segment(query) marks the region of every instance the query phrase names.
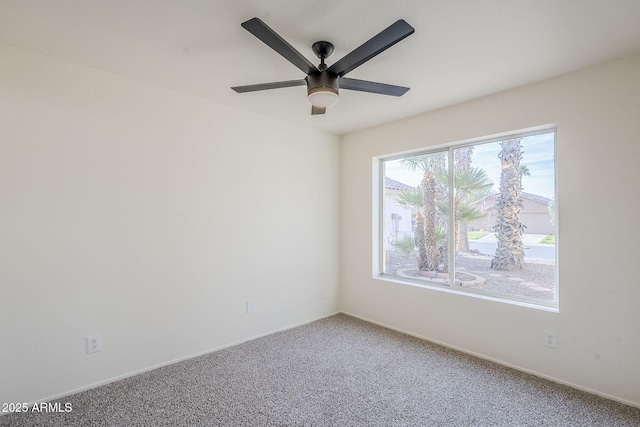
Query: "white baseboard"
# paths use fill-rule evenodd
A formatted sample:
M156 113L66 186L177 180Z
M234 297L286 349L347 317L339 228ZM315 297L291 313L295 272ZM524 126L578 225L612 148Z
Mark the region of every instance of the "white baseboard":
M494 358L443 342L436 340L377 321L342 310L341 313L358 319L414 337L467 354L504 366L523 372L560 384L582 391L633 407L640 408L640 403L630 401L585 387L535 371Z
M339 314L341 312L337 311L325 315L277 329L226 344L200 352L175 359L165 362L140 369L121 375L84 386L57 394L35 401L28 403L30 408L37 403L48 402L66 397L75 394L105 385L163 367L204 355L212 353L250 341L276 333L302 326L313 322ZM1 417L9 413L0 413Z

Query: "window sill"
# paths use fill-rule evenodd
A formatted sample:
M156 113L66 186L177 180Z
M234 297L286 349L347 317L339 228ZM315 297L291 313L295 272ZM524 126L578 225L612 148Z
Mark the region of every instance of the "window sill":
M372 279L398 284L417 287L425 289L480 299L493 302L504 303L521 307L526 308L539 310L554 313L559 313L559 309L557 303L545 304L541 302L530 300L526 300L486 294L476 290L465 289L465 290L453 288L449 286L424 283L389 275L374 275Z

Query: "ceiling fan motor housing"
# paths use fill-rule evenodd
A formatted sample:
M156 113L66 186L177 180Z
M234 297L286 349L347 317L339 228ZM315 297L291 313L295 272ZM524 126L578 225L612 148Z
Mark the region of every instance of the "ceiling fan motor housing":
M320 107L324 107L332 105L338 101L339 85L339 76L336 74L329 71L324 71L320 72L315 72L311 73L306 77L309 102L313 105Z

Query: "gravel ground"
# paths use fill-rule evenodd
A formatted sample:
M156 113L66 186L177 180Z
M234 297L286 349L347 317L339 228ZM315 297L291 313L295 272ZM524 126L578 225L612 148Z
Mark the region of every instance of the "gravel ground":
M499 293L503 295L509 295L532 298L547 301L553 301L555 297L555 262L546 260L526 259L526 270L521 272L498 271L490 268L492 256L481 254L458 254L456 258L456 271L465 274L469 273L476 277L476 283L463 286L465 287ZM407 258L398 252L389 252L388 257L388 263L387 274L395 274L404 275L415 279L429 281L418 273L416 262L414 257Z

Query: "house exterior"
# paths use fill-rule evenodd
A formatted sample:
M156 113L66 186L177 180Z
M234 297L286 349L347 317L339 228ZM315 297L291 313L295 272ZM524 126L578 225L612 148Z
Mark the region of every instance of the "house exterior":
M528 234L545 234L543 235L555 234L555 227L552 216L549 209L549 205L553 203L553 200L542 196L524 192L522 193L523 203L520 218L521 223L526 226L524 232ZM479 200L475 203L477 207L487 214L485 217L469 222L468 225L469 230L491 231L496 222L497 214L497 202L499 198L499 193L496 193Z
M398 195L404 191L412 188L411 186L387 177L385 177L383 214L384 218L384 241L387 249L392 249L394 244L408 235L413 235L413 229L415 226L415 221L413 209L402 206L397 203Z

